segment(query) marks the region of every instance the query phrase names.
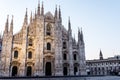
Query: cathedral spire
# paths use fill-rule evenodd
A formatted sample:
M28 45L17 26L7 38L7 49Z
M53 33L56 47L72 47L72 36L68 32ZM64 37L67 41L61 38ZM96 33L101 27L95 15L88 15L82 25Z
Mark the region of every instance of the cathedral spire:
M60 5L59 7L59 19L61 23L62 21L61 12Z
M68 23L68 31L69 39L72 39L72 34L71 25L70 18L69 16Z
M57 19L57 6L56 4L55 15L55 19Z
M100 49L99 59L102 60L103 60L103 55L101 50Z
M42 2L41 13L41 15L44 15L44 5L42 0Z
M69 16L68 23L68 30L71 31L71 25L70 18Z
M32 20L32 12L31 10L30 22L31 24Z
M12 17L10 27L10 32L13 33L13 14Z
M38 6L37 15L40 16L40 0L38 2Z
M5 24L5 28L4 32L7 33L8 33L9 21L9 15L7 15L7 19Z
M27 9L26 7L26 11L24 19L24 24L28 24L28 17L27 13Z
M82 29L81 27L81 31L80 38L82 42L84 42L83 38L83 34Z
M80 33L81 35L80 31L79 26L78 29L78 42L80 42Z

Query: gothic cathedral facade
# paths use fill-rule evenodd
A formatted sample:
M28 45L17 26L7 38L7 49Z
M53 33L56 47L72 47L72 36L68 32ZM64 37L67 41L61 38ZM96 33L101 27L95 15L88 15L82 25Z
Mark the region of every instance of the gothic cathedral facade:
M50 12L46 12L48 13L44 14L44 8L43 3L41 7L39 2L37 10L33 15L31 12L30 20L28 24L28 18L27 9L26 11L22 28L21 29L18 33L14 34L13 33L13 18L12 18L9 26L9 19L7 18L5 25L5 29L2 37L1 38L1 44L0 63L0 74L3 76L62 76L67 75L65 76L74 75L86 75L86 68L85 51L85 47L82 30L78 30L78 41L74 40L76 39L72 37L72 32L70 20L69 18L68 23L68 30L66 30L62 24L61 10L56 7L54 15ZM9 28L10 26L10 30Z

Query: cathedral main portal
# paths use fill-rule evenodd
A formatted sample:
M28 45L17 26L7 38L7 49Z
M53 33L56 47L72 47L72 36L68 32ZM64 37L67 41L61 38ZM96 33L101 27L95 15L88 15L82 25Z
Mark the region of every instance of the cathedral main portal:
M51 62L46 62L45 73L46 76L51 76L52 75L51 66Z
M12 76L17 76L18 69L17 66L13 66L12 71Z

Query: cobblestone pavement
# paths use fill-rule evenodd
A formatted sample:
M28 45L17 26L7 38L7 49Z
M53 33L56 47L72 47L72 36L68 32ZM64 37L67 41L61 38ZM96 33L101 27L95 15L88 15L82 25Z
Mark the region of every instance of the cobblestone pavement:
M24 79L20 78L22 79L0 79L1 80L120 80L120 76L104 76L102 77L66 77L62 78L64 77L60 78L35 78L35 79L33 78L29 79L31 78Z

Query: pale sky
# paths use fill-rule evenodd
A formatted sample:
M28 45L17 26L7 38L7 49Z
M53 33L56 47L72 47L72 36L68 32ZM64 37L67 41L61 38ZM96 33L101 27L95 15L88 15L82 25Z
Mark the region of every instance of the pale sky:
M65 27L68 28L68 17L70 16L72 28L73 35L74 35L74 33L77 40L78 31L78 27L82 27L82 29L84 34L85 46L86 55L86 59L98 59L99 57L99 53L101 48L103 55L104 58L111 57L115 55L120 55L120 0L40 0L41 3L44 2L45 13L49 11L50 11L54 14L55 7L56 5L61 6L62 16L62 22ZM30 17L31 10L34 14L35 8L37 8L38 2L38 0L0 0L0 31L2 31L3 32L7 16L8 14L9 16L9 20L11 20L13 14L14 16L14 33L18 32L21 29L24 18L26 8L28 8L28 14Z

